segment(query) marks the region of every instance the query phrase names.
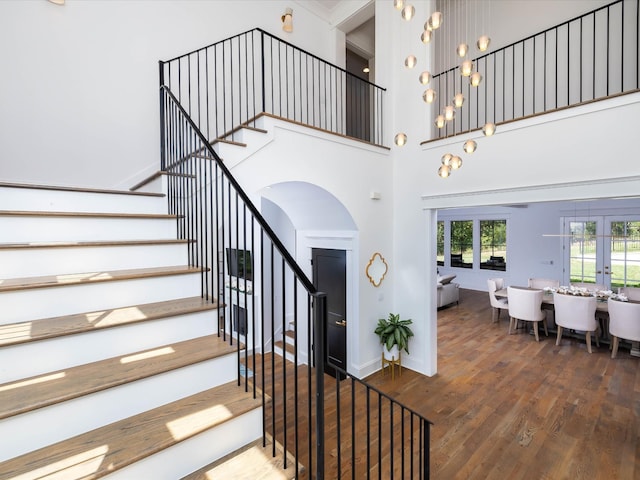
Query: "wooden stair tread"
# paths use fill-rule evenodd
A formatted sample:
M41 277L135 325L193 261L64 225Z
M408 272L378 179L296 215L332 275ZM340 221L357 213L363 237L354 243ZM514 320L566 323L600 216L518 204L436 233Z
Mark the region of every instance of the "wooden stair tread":
M33 211L11 210L0 210L0 216L16 216L39 217L66 217L89 218L116 218L139 219L176 219L178 215L166 214L138 213L95 212L81 212L49 211Z
M241 125L240 129L245 129L261 133L267 134L269 132L265 129L247 125Z
M235 141L229 140L227 140L223 138L216 138L215 140L211 142L211 145L215 145L217 143L222 143L243 147L247 147L247 144Z
M197 480L222 479L247 480L288 480L296 478L295 462L291 459L291 455L287 455L287 469L284 468L284 454L280 445L276 444L276 457L272 456L273 443L262 446L262 439L258 439L220 459L182 478L181 480Z
M169 176L189 178L196 178L196 176L192 174L181 173L177 173L169 172L161 170L151 175L145 179L136 184L130 188L130 191L135 192L139 189L157 179L163 176Z
M17 188L23 188L41 190L51 190L62 191L77 192L92 193L111 194L134 195L142 196L163 197L167 196L163 193L143 192L136 192L108 189L104 189L77 187L46 185L24 184L9 182L0 182L0 187Z
M286 352L292 354L290 355L295 355L295 347L292 345L288 343L284 343L282 342L284 341L280 340L275 342L275 347L279 348L284 351L286 350Z
M0 347L42 340L67 335L71 335L146 321L175 316L202 311L213 310L219 308L217 301L207 300L200 297L190 297L178 299L116 308L70 315L47 318L9 324L0 325Z
M103 282L146 278L163 276L189 274L202 272L203 268L183 265L177 266L157 267L111 271L87 272L70 274L20 278L0 280L0 293L4 292L40 288L86 284Z
M261 406L261 398L254 399L233 381L119 421L0 463L0 470L7 479L25 475L18 478L44 478L55 473L55 478L98 478L149 456L231 419Z
M2 398L0 405L0 419L20 414L138 380L228 354L234 354L238 347L227 343L214 334L132 353L69 368L7 383L0 385L0 394Z
M0 250L17 249L59 248L89 247L118 246L134 246L157 245L162 245L185 244L194 242L193 240L179 239L159 239L157 240L127 240L71 242L44 242L22 243L10 243L0 244Z

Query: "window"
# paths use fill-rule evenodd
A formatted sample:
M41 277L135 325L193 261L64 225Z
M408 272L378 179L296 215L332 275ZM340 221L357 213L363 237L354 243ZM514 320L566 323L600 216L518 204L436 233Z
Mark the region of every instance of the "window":
M444 226L444 221L438 221L437 224L437 266L444 266L444 262L445 254L444 249L445 245Z
M640 221L615 221L611 223L611 288L626 286L636 287L640 286Z
M473 268L473 221L470 220L466 221L451 221L451 233L450 254L452 267L469 268Z
M480 220L480 269L497 270L506 271L506 262L507 258L506 253L506 220Z

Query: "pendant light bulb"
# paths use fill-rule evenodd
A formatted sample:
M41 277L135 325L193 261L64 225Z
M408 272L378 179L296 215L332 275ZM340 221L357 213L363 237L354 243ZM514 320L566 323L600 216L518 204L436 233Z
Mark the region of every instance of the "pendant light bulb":
M407 4L402 9L401 14L403 19L407 21L410 21L413 17L415 13L415 9L413 5Z
M435 120L434 122L437 128L442 128L444 127L446 123L444 115L438 115Z
M424 71L420 74L419 79L420 83L423 85L427 85L431 80L431 76L430 72L426 71Z
M446 121L450 121L454 119L455 117L455 109L453 105L448 105L444 107L443 112L444 117Z
M404 7L404 0L394 0L393 4L395 9L400 10Z
M464 102L465 99L463 94L462 93L458 93L454 96L453 101L453 103L456 108L460 108L463 106Z
M435 100L437 95L435 90L431 88L428 89L423 92L423 98L424 102L429 103L433 103Z
M442 178L448 178L451 172L451 168L447 165L441 165L438 170L438 175Z
M432 30L425 29L421 35L421 40L424 44L428 44L432 39Z
M455 155L451 157L450 164L450 165L453 170L455 170L459 169L462 165L462 160L460 156Z
M479 72L475 72L471 74L470 79L471 86L475 87L479 86L482 80L482 76Z
M473 70L473 62L470 60L466 60L464 61L463 61L460 67L461 75L464 76L470 76Z
M493 135L494 134L496 129L496 124L492 123L489 122L484 125L482 129L484 135L488 137Z
M471 154L474 153L477 147L477 143L473 140L468 140L464 143L463 148L463 149L467 154Z
M399 133L395 136L394 140L395 144L400 147L404 146L406 144L407 140L407 135L403 133Z
M461 43L457 46L456 51L457 55L462 58L465 57L468 51L469 46L465 43Z
M451 165L450 164L450 161L453 156L452 154L448 153L447 153L442 156L441 161L442 165L447 166Z
M477 43L477 48L482 52L484 52L489 49L490 39L491 38L486 35L482 35L478 38Z
M442 24L443 18L443 14L440 12L436 11L431 15L427 22L433 31L434 30L438 29Z
M414 68L417 63L417 60L415 56L413 55L409 55L405 60L405 66L410 69Z

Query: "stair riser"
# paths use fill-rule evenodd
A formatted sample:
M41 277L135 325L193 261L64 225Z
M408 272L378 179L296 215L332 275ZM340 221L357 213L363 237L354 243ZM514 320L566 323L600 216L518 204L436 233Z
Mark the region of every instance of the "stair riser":
M255 409L191 438L179 443L172 447L149 457L130 466L117 471L105 478L111 480L153 479L158 480L176 480L207 464L224 456L259 438L262 434L261 428L262 420L260 409Z
M300 351L298 355L298 365L304 365L308 364L308 360L307 356L305 352ZM287 351L285 357L289 362L295 363L295 359L294 355ZM283 349L278 346L274 346L274 353L282 357L283 355Z
M125 326L97 330L82 334L59 337L5 347L0 350L0 384L64 369L77 365L119 356L124 356L132 352L152 349L157 346L217 333L217 315L216 310L207 311L132 324Z
M180 265L188 264L187 247L183 244L174 244L160 245L144 244L146 245L55 248L13 249L0 250L0 279L21 278L34 276L57 275L96 271L105 271Z
M25 243L74 241L78 242L89 241L176 239L176 220L171 218L148 219L65 217L0 216L0 243Z
M80 285L30 289L0 293L0 305L2 305L2 314L0 318L0 325L52 317L119 307L125 305L135 305L195 296L199 296L201 291L199 274L185 274L149 278L91 283L85 283Z
M8 459L122 419L233 380L236 374L236 357L232 354L179 369L54 405L0 421L0 429L4 438L11 438L11 442L7 442L0 451L0 461ZM159 478L155 477L142 476L136 478ZM39 435L32 435L37 430Z
M0 198L8 199L0 203L0 210L31 211L93 212L164 214L167 210L167 199L162 197L119 194L107 194L58 190L0 187Z

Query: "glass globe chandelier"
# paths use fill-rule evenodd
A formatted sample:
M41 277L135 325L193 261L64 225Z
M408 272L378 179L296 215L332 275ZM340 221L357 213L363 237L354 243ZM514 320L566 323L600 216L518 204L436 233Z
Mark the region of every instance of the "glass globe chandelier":
M444 115L441 114L437 116L434 122L437 128L442 128L445 126L446 122Z
M456 50L456 54L460 57L462 58L465 57L468 51L469 46L465 43L461 43L457 46Z
M395 9L400 10L402 10L404 6L404 0L394 0L393 4Z
M428 44L432 39L433 35L432 30L426 29L425 29L421 35L421 40L424 44Z
M451 158L454 156L450 153L446 153L441 157L441 161L442 165L447 166L451 165L450 164Z
M463 61L460 67L461 75L464 76L470 76L473 70L473 62L470 60L466 60L464 61Z
M463 106L464 102L465 99L463 94L461 93L457 93L453 98L453 104L456 108L460 108Z
M431 76L430 72L426 71L424 71L420 74L419 79L420 83L423 85L427 85L431 80Z

